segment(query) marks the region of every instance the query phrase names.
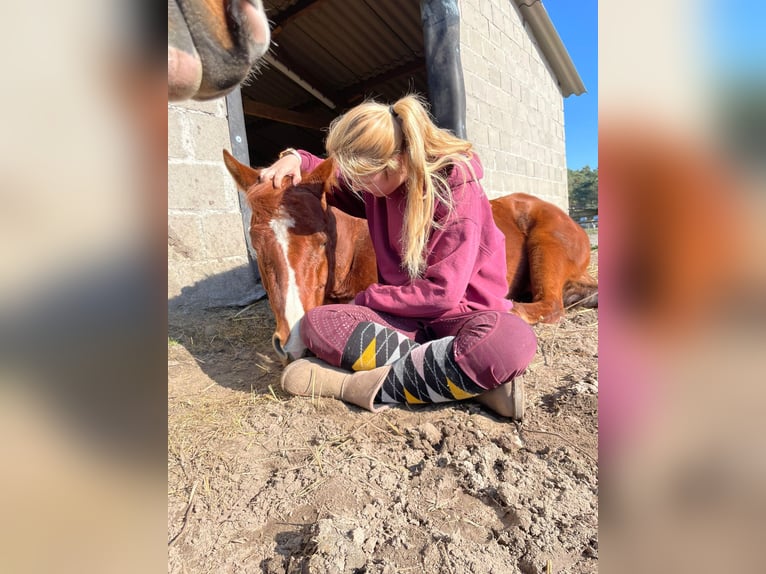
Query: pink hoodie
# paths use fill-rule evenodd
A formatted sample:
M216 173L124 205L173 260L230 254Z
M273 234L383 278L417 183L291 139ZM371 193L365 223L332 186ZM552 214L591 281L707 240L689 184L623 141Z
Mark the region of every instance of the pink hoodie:
M434 218L444 224L441 228L433 230L427 242L427 266L422 276L412 282L402 264L401 232L406 202L406 192L404 184L386 198L377 198L370 194L363 194L363 202L342 181L327 202L355 216L366 217L377 260L379 282L371 285L355 297L354 303L397 316L428 319L444 319L480 310L508 311L513 305L506 297L508 290L506 275L505 238L494 222L490 204L478 180L483 176L483 168L475 153L471 162L476 177L463 167L453 168L448 178L455 208L451 214L443 204L437 204ZM323 160L302 150L302 170L311 171Z

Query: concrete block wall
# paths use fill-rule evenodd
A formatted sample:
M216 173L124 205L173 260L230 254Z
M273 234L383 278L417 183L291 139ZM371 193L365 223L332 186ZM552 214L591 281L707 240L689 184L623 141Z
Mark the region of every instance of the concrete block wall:
M537 47L530 31L524 26L521 16L512 0L462 0L460 4L461 16L461 55L467 99L466 122L467 137L475 145L485 168L484 188L491 198L514 192L525 192L552 202L567 210L568 200L564 128L563 99L554 76Z
M207 102L189 102L168 105L168 299L169 311L231 305L244 302L255 289L255 280L248 258L238 192L222 161L222 148L231 149L225 98Z

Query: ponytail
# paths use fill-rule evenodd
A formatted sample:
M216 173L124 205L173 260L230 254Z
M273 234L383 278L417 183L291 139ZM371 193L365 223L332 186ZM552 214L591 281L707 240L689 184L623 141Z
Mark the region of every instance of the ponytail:
M458 163L463 164L472 172L472 167L468 161L472 154L471 144L434 125L430 117L425 103L418 96L410 95L399 100L392 106L401 122L408 177L407 183L408 197L402 234L404 248L403 265L412 279L422 275L426 267L426 244L432 230L440 225L433 219L437 202L444 204L452 212L453 206L451 190L447 180L447 168Z
M401 167L399 161L400 155L405 164L407 175L406 185L407 199L401 238L403 247L402 266L412 280L422 275L426 267L426 244L433 229L439 227L439 222L433 221L437 201L447 206L450 212L453 208L451 189L447 181L448 167L462 164L468 169L462 172L475 175L469 161L472 156L471 144L436 126L429 115L427 105L419 96L411 94L400 99L391 106L385 106L373 101L364 102L332 122L326 144L328 154L334 158L341 172L354 189L361 190L358 180L386 169L397 170Z

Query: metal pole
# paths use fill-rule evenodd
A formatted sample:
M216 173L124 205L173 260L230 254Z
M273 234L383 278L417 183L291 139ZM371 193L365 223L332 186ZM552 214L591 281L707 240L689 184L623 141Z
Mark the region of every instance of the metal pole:
M232 154L237 160L246 165L250 165L249 154L241 92L239 86L226 96L226 102ZM238 195L249 261L254 280L253 294L240 303L244 305L261 298L265 295L256 261L256 254L251 242L249 230L252 210L240 192Z
M460 13L457 0L420 0L421 16L423 29L426 66L432 113L438 126L450 130L457 136L463 139L467 138L465 125L466 105L465 89L460 52Z

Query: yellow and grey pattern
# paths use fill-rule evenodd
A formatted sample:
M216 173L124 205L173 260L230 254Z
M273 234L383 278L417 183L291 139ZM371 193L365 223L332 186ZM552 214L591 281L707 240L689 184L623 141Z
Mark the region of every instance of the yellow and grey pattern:
M341 361L341 367L353 371L364 371L391 364L404 356L412 349L419 345L404 335L394 330L373 322L361 322L354 330L345 345Z
M452 350L454 337L450 336L420 345L414 348L405 356L394 363L381 388L380 401L386 403L399 403L420 404L446 402L471 398L486 391L467 377L455 363Z
M429 342L421 345L394 330L373 322L362 322L355 329L345 345L340 366L351 371L363 371L385 366L392 366L375 401L386 403L426 404L468 399L486 391L467 377L454 361L452 336Z

